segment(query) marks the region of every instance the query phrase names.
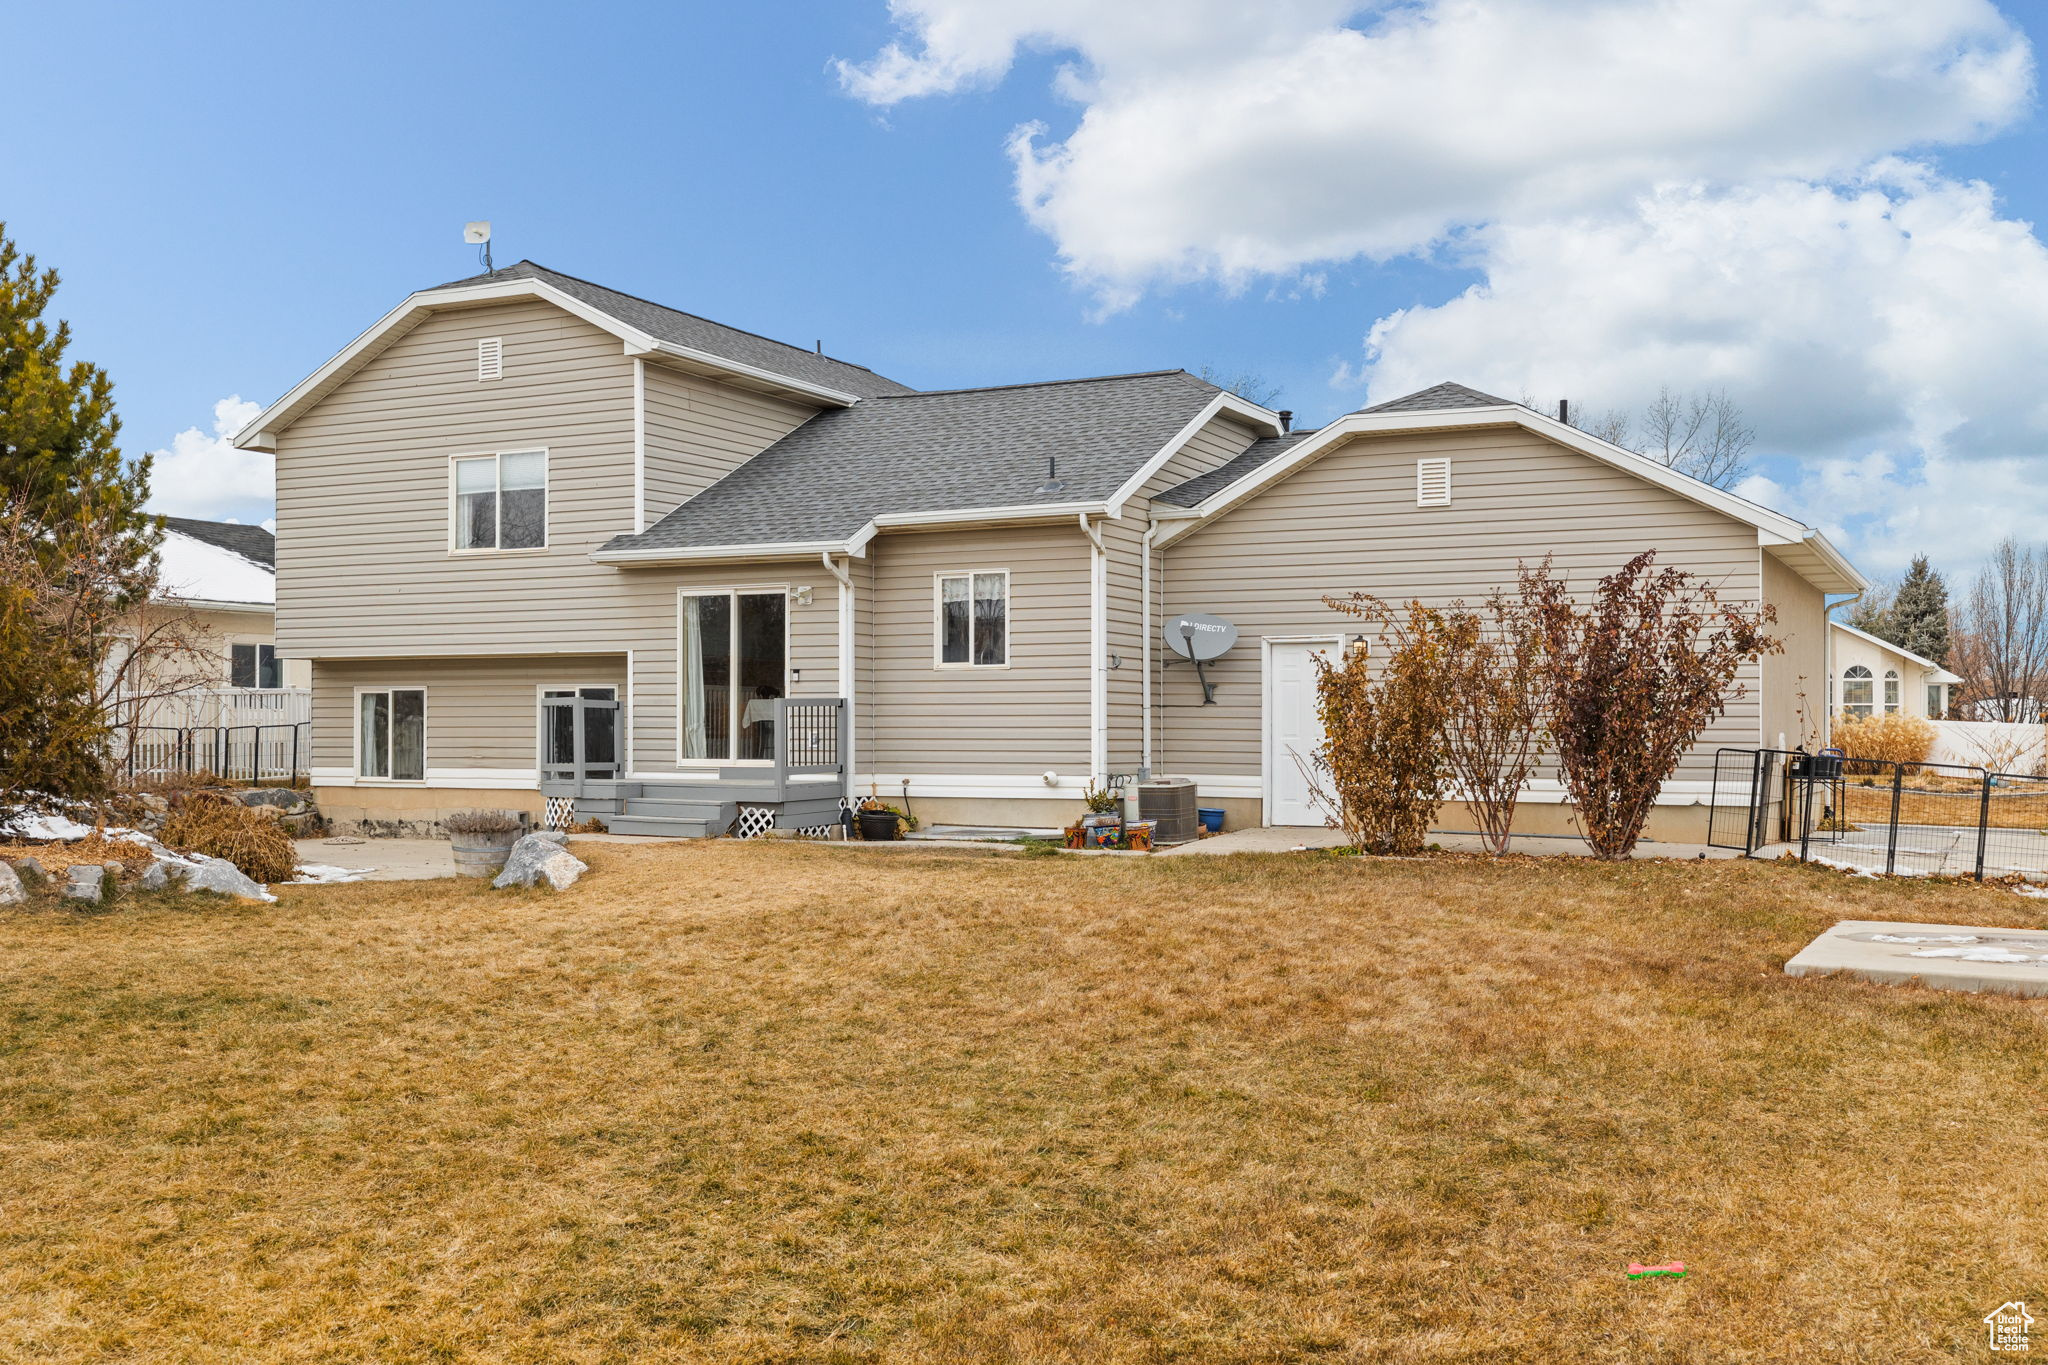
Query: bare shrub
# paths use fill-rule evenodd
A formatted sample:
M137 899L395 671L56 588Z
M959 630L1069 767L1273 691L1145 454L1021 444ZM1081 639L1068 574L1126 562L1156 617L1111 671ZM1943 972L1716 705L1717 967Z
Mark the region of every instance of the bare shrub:
M1507 854L1518 799L1542 755L1547 698L1542 635L1533 616L1520 600L1496 591L1481 614L1456 603L1444 616L1444 642L1438 679L1448 705L1443 741L1447 765L1491 852Z
M1450 773L1442 738L1449 710L1440 678L1449 630L1442 614L1413 602L1401 617L1377 599L1359 593L1348 599L1325 598L1333 609L1373 621L1390 646L1386 667L1376 677L1364 642L1355 643L1337 664L1317 658L1318 711L1326 734L1315 761L1327 778L1340 823L1356 849L1378 853L1410 854L1422 851L1430 824L1443 801Z
M452 813L441 821L444 828L452 834L501 835L522 830L526 826L517 813L504 810L467 810Z
M193 791L176 799L158 837L168 846L228 860L254 880L264 883L289 881L295 875L298 850L276 817L217 792Z
M1549 725L1563 782L1594 855L1609 860L1629 857L1661 788L1706 727L1747 691L1735 678L1744 666L1779 645L1763 628L1776 619L1773 607L1726 603L1700 577L1674 568L1655 569L1655 551L1645 551L1599 583L1591 603L1581 606L1546 559L1538 568L1521 571L1521 598L1543 640L1542 665L1550 701Z
M1925 763L1938 735L1932 723L1918 717L1896 714L1866 716L1843 714L1834 718L1832 729L1833 742L1848 758L1912 764Z

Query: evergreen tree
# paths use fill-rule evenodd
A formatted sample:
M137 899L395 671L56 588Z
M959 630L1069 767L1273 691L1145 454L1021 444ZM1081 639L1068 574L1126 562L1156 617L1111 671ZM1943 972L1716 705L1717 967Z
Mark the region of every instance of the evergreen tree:
M19 250L0 223L0 519L0 570L0 773L0 792L35 790L66 797L92 796L105 786L110 724L100 679L126 613L146 602L155 585L161 520L145 512L150 461L122 459L109 377L99 366L65 358L71 339L68 324L43 318L60 280Z
M1894 595L1889 615L1890 632L1884 636L1900 647L1945 666L1951 646L1948 591L1940 574L1932 570L1926 556L1917 556Z
M0 221L0 496L18 501L57 563L87 541L117 561L101 567L117 569L126 605L145 596L154 585L153 559L161 533L158 519L142 510L148 492L149 458L125 462L117 442L120 427L106 371L86 361L65 362L72 335L67 322L50 323L42 317L60 283L56 270L39 270L34 256L22 254Z

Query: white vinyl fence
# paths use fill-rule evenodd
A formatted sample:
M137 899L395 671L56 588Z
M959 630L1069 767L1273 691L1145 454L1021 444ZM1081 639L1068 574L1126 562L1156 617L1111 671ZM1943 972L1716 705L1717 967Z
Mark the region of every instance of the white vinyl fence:
M2004 773L2035 774L2048 770L2048 726L2015 722L1940 720L1932 722L1938 734L1927 760L1932 763L1973 765Z

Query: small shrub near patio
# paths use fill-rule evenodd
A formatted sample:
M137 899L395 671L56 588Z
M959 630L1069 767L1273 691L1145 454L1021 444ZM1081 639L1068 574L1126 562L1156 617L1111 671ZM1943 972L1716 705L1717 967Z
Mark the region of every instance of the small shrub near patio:
M1922 718L1898 714L1867 716L1845 714L1836 716L1832 729L1833 742L1848 758L1901 763L1921 763L1926 761L1937 736L1934 725Z
M297 861L295 844L277 818L261 809L248 807L222 793L201 791L187 794L175 802L158 837L168 846L228 860L252 879L261 883L288 882L294 877Z
M454 812L441 821L445 829L452 834L477 835L501 835L521 831L525 826L516 813L503 810L470 810Z

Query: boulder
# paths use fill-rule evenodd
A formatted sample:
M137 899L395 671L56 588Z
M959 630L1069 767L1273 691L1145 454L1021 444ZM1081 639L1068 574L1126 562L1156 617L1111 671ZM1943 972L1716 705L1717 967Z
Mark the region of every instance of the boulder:
M574 883L588 867L567 850L562 840L547 837L552 831L523 836L513 847L502 872L492 883L494 888L530 887L544 882L557 891Z
M92 864L76 864L69 869L66 882L62 892L62 899L84 901L96 904L102 900L102 885L105 875L104 867Z
M37 859L31 856L17 860L12 868L25 883L32 886L46 883L50 876Z
M0 860L0 905L12 905L25 903L27 899L26 891L21 880L12 867Z
M246 899L269 901L275 900L263 886L255 882L232 863L224 859L200 856L195 863L176 866L172 870L180 876L187 891L209 892Z
M143 872L137 883L137 889L143 891L162 891L170 885L171 877L167 864L159 859L152 862Z
M252 788L239 791L235 797L247 807L266 808L277 814L301 814L307 807L306 794L291 788Z

